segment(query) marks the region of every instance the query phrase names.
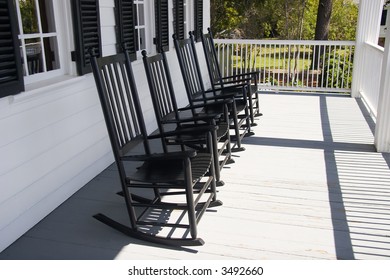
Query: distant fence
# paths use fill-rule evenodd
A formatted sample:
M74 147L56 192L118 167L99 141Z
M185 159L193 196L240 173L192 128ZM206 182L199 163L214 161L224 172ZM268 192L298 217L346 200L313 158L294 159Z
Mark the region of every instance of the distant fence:
M225 77L235 73L239 73L256 70L260 72L259 83L262 90L270 89L275 90L344 93L351 93L353 61L355 42L349 41L299 41L291 40L287 41L271 40L245 40L223 39L215 39L216 47L222 72Z

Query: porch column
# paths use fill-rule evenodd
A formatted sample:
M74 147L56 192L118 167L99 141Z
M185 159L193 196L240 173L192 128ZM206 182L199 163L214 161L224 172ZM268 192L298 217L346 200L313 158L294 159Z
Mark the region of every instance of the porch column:
M354 65L352 81L351 95L356 98L360 96L361 82L364 77L363 73L364 63L364 43L367 42L377 44L378 39L379 35L381 14L382 14L383 4L384 0L360 0L359 7L359 12L356 37L356 43L354 59Z
M384 56L382 64L381 81L379 95L378 108L376 125L375 130L375 145L378 152L390 152L390 78L390 34L389 30L386 34Z

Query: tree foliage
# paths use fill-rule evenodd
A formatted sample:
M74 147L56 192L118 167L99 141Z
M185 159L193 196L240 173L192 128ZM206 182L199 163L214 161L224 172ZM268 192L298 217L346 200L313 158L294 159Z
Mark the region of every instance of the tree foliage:
M319 0L246 0L242 1L232 0L211 0L211 26L216 37L222 37L231 38L233 37L253 39L269 38L282 39L314 39ZM355 37L355 32L357 23L358 9L357 5L351 0L333 0L332 15L330 21L328 37L329 40L353 40Z

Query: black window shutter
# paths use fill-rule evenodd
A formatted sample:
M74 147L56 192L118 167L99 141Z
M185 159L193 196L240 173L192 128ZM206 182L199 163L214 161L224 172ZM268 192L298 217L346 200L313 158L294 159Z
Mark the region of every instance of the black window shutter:
M135 30L135 23L134 19L135 19L134 11L133 0L116 0L115 4L116 6L116 17L117 41L119 45L118 48L118 52L122 52L123 43L126 47L126 50L130 53L136 53L137 45L136 47Z
M18 35L18 25L16 19L16 12L13 0L0 0L0 98L10 95L16 94L24 90L23 74L22 67Z
M75 52L72 53L72 59L76 61L78 74L81 75L91 72L89 49L94 49L96 54L99 56L101 55L101 44L100 25L99 4L99 0L72 0L72 9L74 30L75 42Z
M181 40L185 38L184 21L184 0L175 0L175 5L174 9L175 13L174 17L175 19L175 33L178 39Z
M156 45L157 52L160 52L161 50L166 51L170 50L169 49L169 23L168 4L168 0L155 0L155 12L156 34L156 38L153 40Z
M203 0L195 0L194 6L195 10L195 20L194 24L195 28L195 40L198 41L199 41L201 37L201 33L203 32Z

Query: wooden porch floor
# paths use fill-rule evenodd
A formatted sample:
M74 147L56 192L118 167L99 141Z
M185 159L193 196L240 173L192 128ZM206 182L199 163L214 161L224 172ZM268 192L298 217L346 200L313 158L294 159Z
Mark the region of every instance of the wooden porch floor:
M225 168L222 173L225 186L220 188L218 194L224 205L206 212L199 225L199 236L207 242L204 246L176 249L156 245L129 238L90 217L123 202L114 192L119 188L117 174L114 167L108 168L7 249L0 254L0 259L280 259L390 259L390 154L375 153L373 142L373 127L359 100L343 97L319 95L261 94L261 100L263 116L257 120L259 125L254 128L255 135L244 140L246 151L234 154L236 163Z

